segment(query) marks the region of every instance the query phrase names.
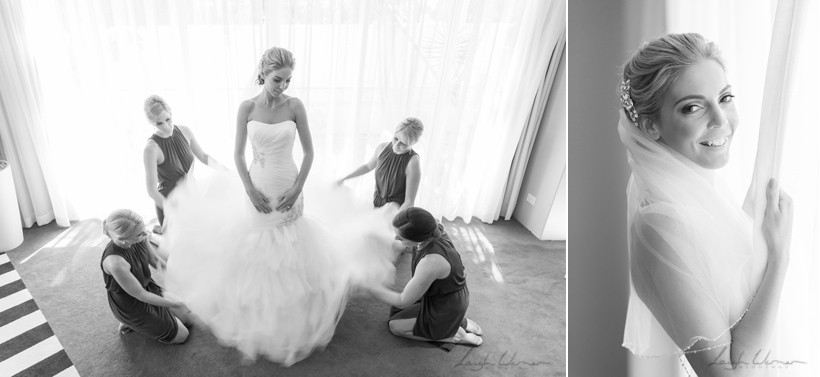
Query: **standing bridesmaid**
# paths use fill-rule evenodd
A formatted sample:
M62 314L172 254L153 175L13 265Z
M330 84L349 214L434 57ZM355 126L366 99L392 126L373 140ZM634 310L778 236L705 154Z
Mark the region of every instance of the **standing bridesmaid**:
M192 131L187 127L173 124L170 106L160 96L152 95L147 98L144 103L144 109L147 120L154 126L154 133L148 140L144 149L143 160L146 177L146 188L149 195L155 204L157 216L160 226L154 229L154 233L162 233L160 228L164 222L164 201L176 186L179 181L186 176L192 166L194 156L204 164L218 164L215 160L204 152L196 140Z
M408 117L396 126L393 140L378 145L374 154L370 160L337 182L340 186L345 180L365 174L375 169L375 189L373 203L375 208L379 208L389 203L396 203L400 210L414 206L420 180L420 168L419 155L411 148L419 139L423 131L423 124L418 118Z

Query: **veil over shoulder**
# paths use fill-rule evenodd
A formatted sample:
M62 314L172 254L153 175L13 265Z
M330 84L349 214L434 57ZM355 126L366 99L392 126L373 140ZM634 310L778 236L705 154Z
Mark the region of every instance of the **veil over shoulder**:
M710 340L709 347L723 346L721 340L743 317L761 281L766 263L766 254L754 251L752 244L752 220L728 194L715 172L701 167L663 144L651 139L621 113L618 129L621 139L627 150L628 162L632 170L627 190L628 203L627 228L630 266L630 293L623 345L637 356L648 357L678 356L697 351L695 343L701 340Z

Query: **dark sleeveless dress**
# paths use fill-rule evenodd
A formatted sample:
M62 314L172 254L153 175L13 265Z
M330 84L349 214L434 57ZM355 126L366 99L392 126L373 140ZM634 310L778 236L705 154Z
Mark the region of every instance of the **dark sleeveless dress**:
M127 293L114 278L103 270L103 274L109 305L116 319L137 332L162 342L169 343L176 337L178 329L177 322L168 308L148 304L138 300ZM111 242L107 245L103 253L100 265L102 270L102 260L111 255L118 255L131 265L130 271L147 291L162 296L162 288L153 281L149 267L147 241L143 241L126 249L118 246Z
M412 157L418 154L412 150L403 154L397 154L393 151L391 143L388 143L378 157L375 172L375 188L373 204L377 208L381 207L390 202L394 202L400 205L404 203L405 199L406 185L406 169Z
M157 165L158 181L158 188L163 197L167 197L176 186L177 182L187 174L193 162L194 157L188 141L179 128L175 124L172 136L165 138L155 134L150 137L159 147L164 156L164 160L162 164ZM164 220L164 211L158 207L156 209L158 219L161 225Z
M466 278L463 265L459 254L449 237L444 232L443 226L439 223L439 228L442 232L442 236L435 239L421 250L413 250L411 270L414 276L416 267L423 257L432 254L438 254L445 258L451 266L450 274L445 278L435 280L418 302L392 316L391 319L399 319L416 317L416 321L413 331L413 335L432 340L441 340L455 336L459 327L466 327L466 312L469 305L469 291L466 284Z

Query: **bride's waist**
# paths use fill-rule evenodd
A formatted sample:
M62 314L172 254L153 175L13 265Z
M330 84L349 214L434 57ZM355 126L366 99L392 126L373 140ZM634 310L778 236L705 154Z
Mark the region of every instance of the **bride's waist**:
M259 169L284 170L296 170L297 168L295 162L291 158L287 158L276 156L269 156L255 156L250 165L248 169Z
M267 152L265 151L258 151L254 152L252 156L254 161L259 160L289 162L293 163L294 161L293 156L289 153L284 153L280 151Z

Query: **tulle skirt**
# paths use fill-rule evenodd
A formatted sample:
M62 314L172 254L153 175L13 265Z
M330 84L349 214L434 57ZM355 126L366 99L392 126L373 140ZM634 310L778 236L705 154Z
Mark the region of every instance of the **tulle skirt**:
M361 286L389 283L394 279L391 244L393 237L388 218L394 210L375 211L360 204L347 189L327 186L308 191L308 202L315 197L317 205L305 209L301 196L290 212L262 214L254 210L235 172L211 172L209 176L195 180L189 179L176 188L166 207L168 221L165 246L169 253L166 275L167 290L180 297L197 317L206 324L223 345L235 347L249 360L261 355L272 361L288 366L303 359L316 349L324 347L331 340L351 289Z

